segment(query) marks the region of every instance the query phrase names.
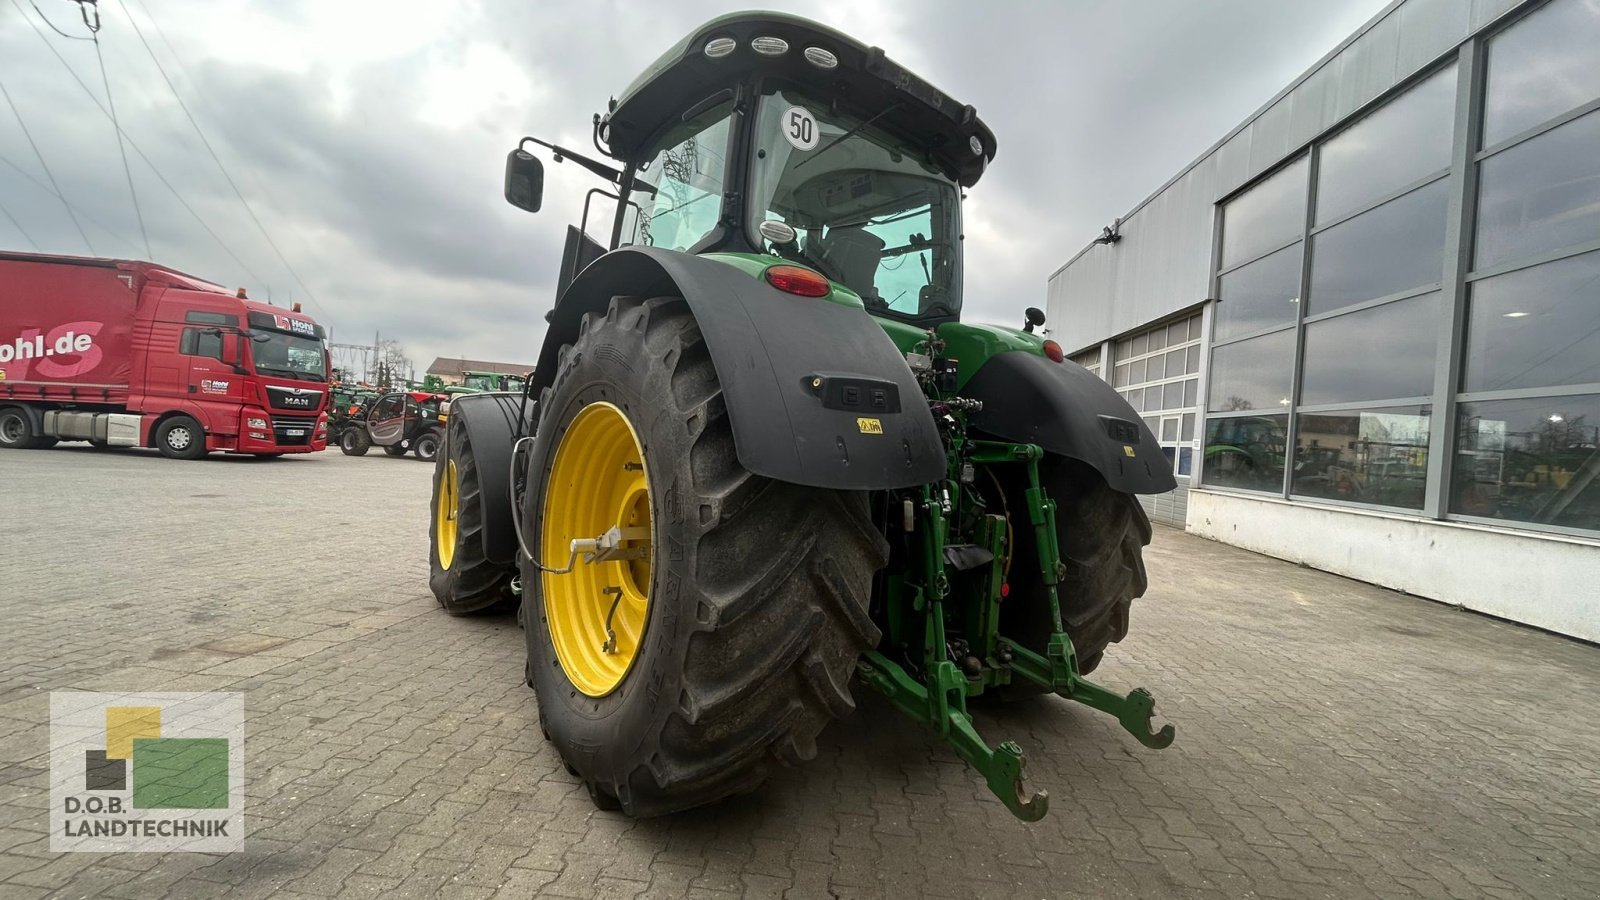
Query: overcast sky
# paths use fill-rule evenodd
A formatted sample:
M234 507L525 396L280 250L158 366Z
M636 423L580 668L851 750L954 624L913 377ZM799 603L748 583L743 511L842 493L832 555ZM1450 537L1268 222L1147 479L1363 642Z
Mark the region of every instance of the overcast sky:
M584 192L599 182L574 165L547 165L545 210L531 217L501 200L502 159L518 137L528 133L587 148L590 116L672 43L712 16L740 6L723 0L660 2L248 0L102 0L101 44L116 110L129 139L128 162L155 260L280 303L299 299L345 343L370 343L375 330L403 341L420 370L436 355L531 362L537 356L566 224L578 221ZM1115 217L1126 212L1380 10L1385 0L1068 0L1037 2L769 2L812 17L878 46L981 114L999 137L998 158L966 202L966 317L1019 325L1024 306L1043 306L1045 278ZM69 36L88 33L71 0L0 0L0 76L98 257L146 258L110 120L95 105L105 101L93 45L50 32L33 5ZM0 248L90 254L9 108L0 101L0 205L21 227L0 214ZM281 261L212 160L135 30L135 23L283 257Z

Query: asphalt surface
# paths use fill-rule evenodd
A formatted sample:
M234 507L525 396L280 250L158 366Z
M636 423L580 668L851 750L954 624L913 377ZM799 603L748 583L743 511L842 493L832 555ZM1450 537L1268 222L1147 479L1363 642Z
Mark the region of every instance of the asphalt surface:
M1179 738L1168 751L1144 750L1107 717L1053 698L981 712L978 726L992 742L1015 738L1027 752L1029 784L1051 791L1052 813L1033 826L1017 822L937 739L858 686L856 714L823 733L817 760L784 773L754 795L674 818L640 821L597 811L540 735L535 697L521 682L522 636L510 616L455 619L442 614L426 588L429 465L377 455L172 462L146 452L62 448L0 455L0 897L421 896L705 897L1600 896L1600 649L1160 529L1147 554L1152 588L1095 678L1120 689L1148 686ZM245 693L248 836L241 854L53 854L48 851L47 696L54 690L231 690Z

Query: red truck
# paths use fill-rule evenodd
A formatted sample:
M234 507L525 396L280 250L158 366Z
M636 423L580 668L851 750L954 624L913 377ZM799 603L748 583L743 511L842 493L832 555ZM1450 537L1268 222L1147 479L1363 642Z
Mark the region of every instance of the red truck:
M43 448L62 440L86 441L98 447L153 447L169 458L196 459L213 450L272 457L325 449L328 358L324 328L302 313L248 300L244 295L169 268L145 262L0 252L0 449Z

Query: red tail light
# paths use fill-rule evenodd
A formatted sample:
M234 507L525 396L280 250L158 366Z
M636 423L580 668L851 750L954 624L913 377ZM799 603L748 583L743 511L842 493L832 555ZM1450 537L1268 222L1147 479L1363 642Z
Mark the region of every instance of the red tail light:
M1065 358L1064 352L1059 344L1052 340L1044 340L1042 348L1045 356L1054 362L1059 363L1063 362Z
M793 294L810 297L819 297L827 295L832 290L828 280L821 275L807 268L788 265L775 265L765 270L765 278L775 288Z

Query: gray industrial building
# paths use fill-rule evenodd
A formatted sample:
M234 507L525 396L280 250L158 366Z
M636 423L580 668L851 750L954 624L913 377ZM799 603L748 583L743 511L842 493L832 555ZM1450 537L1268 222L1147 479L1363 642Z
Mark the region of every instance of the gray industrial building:
M1140 411L1172 461L1180 488L1146 501L1154 519L1257 551L1586 639L1600 641L1600 0L1397 0L1050 276L1047 301L1052 336L1113 385Z

